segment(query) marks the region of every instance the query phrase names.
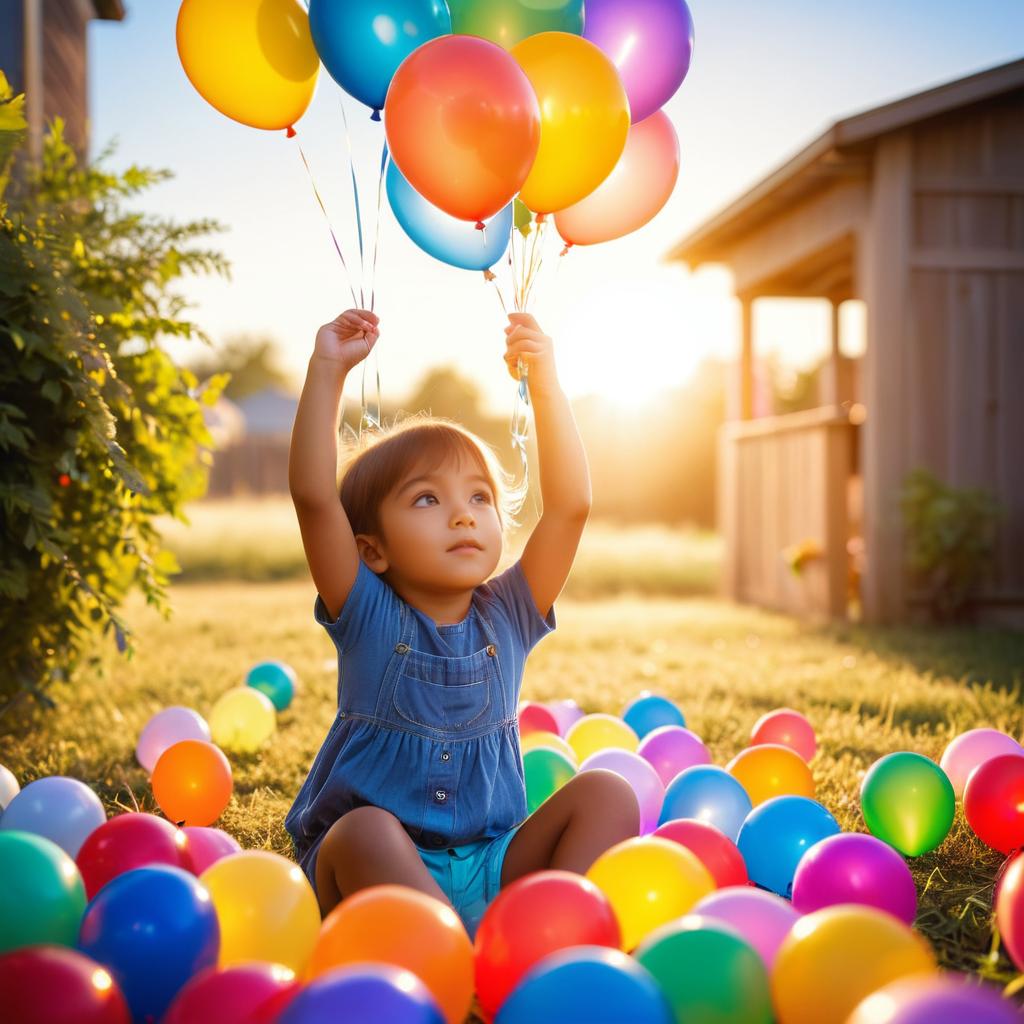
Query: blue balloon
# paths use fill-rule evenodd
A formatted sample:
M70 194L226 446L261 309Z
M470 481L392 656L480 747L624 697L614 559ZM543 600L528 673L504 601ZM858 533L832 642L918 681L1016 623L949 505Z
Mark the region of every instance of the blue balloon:
M388 167L386 178L387 195L396 218L408 237L425 252L444 263L463 269L481 271L488 270L502 259L509 244L513 221L513 203L486 222L485 230L478 230L473 222L458 219L433 206L412 187L392 160Z
M696 765L681 771L667 787L660 817L659 824L679 818L694 818L715 826L734 842L752 808L751 800L741 783L721 767L709 765Z
M37 834L60 846L74 861L87 837L106 821L106 812L98 797L87 785L76 779L63 776L46 776L32 782L13 797L0 818L0 830L13 830Z
M262 692L272 701L277 711L285 710L290 704L294 696L296 677L294 670L285 663L278 661L265 661L254 665L249 671L246 678L246 685Z
M673 1017L668 1004L653 976L632 958L620 951L598 946L577 946L548 955L530 969L502 1005L495 1019L495 1024L672 1024Z
M420 979L410 972L391 965L364 963L332 970L303 988L276 1020L278 1024L339 1024L342 1020L348 1024L445 1024L445 1020L432 995Z
M675 725L685 727L686 723L683 713L673 702L662 696L654 694L643 694L630 702L623 714L623 720L643 739L646 734L661 726Z
M119 984L135 1021L158 1021L183 986L200 970L217 964L220 945L220 931L216 911L206 888L190 873L172 866L154 865L125 872L102 887L86 908L79 934L78 948L104 966Z
M818 842L841 831L837 821L821 803L802 796L786 795L766 800L749 814L739 833L737 844L746 864L749 878L757 885L786 898L791 898L793 880L798 864L805 853Z
M451 19L445 0L309 0L309 22L313 41L322 62L336 82L348 93L375 110L374 119L378 121L393 76L406 57L428 40L451 33Z

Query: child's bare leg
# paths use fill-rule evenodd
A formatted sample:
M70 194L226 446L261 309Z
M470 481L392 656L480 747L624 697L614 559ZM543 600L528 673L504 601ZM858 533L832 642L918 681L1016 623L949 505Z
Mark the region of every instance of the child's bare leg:
M410 837L396 817L383 809L365 805L348 812L335 822L323 840L317 855L316 870L316 887L322 915L326 915L344 897L364 888L380 884L401 884L423 892L447 903L447 899L427 869Z
M528 873L549 868L566 870L583 874L602 853L620 841L637 836L639 831L639 810L635 794L627 782L617 774L603 770L590 770L576 776L550 798L523 823L510 844L504 860L501 880L503 886Z

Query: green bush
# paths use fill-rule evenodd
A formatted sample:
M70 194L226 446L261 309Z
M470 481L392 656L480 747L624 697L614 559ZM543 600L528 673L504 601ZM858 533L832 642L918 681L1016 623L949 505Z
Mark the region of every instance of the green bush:
M82 664L96 633L112 634L119 649L131 654L130 633L117 612L127 592L136 587L167 616L167 575L176 568L152 522L157 515L183 516L182 505L205 491L210 440L202 419L202 402L214 402L225 381L219 377L200 386L195 376L176 367L159 343L164 336L203 337L196 325L184 318L185 303L171 285L186 273L227 273L221 255L195 246L196 239L220 228L212 220L180 225L123 209L123 201L168 178L168 172L132 167L118 175L101 169L109 150L92 166L81 165L64 139L60 120L50 126L40 167L23 163L15 196L7 181L11 161L24 140L23 109L0 72L0 577L0 700L29 692L48 703L45 691L54 679L69 679Z
M962 619L969 615L977 589L991 570L995 551L995 533L1001 509L992 495L983 489L950 487L926 470L918 469L907 476L901 495L901 503L907 538L907 565L915 580L923 586L931 614L938 622Z

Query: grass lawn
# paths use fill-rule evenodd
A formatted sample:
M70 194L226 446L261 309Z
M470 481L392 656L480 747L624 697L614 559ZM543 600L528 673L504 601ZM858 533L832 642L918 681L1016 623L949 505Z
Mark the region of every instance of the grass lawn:
M744 746L756 717L775 706L790 705L805 711L817 728L821 749L813 765L819 796L846 829L863 828L858 805L858 783L875 758L895 750L915 750L938 759L948 738L975 725L995 726L1019 737L1024 729L1020 694L1024 635L1005 633L815 627L708 598L641 598L622 595L588 601L564 600L557 607L559 629L533 652L523 694L539 700L572 695L589 710L620 712L626 699L649 687L675 699L721 765ZM60 706L53 713L20 707L1 721L0 758L24 784L39 776L61 773L82 779L95 788L110 810L155 809L144 772L132 757L136 737L149 715L172 702L190 705L205 713L222 691L241 682L250 663L273 656L293 664L302 682L296 701L279 719L279 731L261 755L234 757L235 795L220 823L248 847L290 853L283 817L334 714L335 659L332 644L312 621L312 584L295 582L178 584L173 592L176 615L167 623L137 598L127 611L136 628L137 654L130 663L103 647L105 671L55 694ZM995 946L989 918L993 883L1001 858L975 840L959 813L952 832L940 850L911 862L920 894L919 926L932 940L943 964L1013 984L1017 973Z

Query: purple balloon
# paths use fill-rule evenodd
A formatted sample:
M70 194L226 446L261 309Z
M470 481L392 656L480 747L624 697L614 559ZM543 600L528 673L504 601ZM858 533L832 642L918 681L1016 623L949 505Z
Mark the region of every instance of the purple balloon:
M554 717L557 723L560 736L564 737L572 725L586 714L574 700L566 699L549 702L545 705Z
M584 37L602 49L618 70L630 103L632 124L638 123L660 109L677 91L688 71L691 59L694 36L692 17L685 0L586 0Z
M693 907L691 913L723 922L733 927L760 955L770 974L779 948L800 916L787 900L772 893L747 886L729 886L709 894Z
M614 772L626 780L636 795L640 812L640 835L652 833L658 825L664 794L664 786L654 769L642 758L632 752L615 748L609 748L595 753L586 758L580 766L580 772L595 769L602 769Z
M1012 1024L1021 1020L1020 1010L1011 1000L1002 997L998 989L959 974L905 976L865 997L849 1018L847 1024L969 1024Z
M887 912L912 927L916 916L917 894L913 877L902 856L888 844L870 835L855 833L842 833L828 837L813 845L801 858L794 876L792 892L793 906L803 914L841 903L852 903L871 906Z
M100 799L87 785L76 779L63 776L47 776L32 782L19 792L7 807L0 821L0 830L17 830L43 836L62 848L72 860L76 859L82 845L91 833L106 821L106 813Z
M152 773L158 760L164 751L177 742L188 739L194 739L209 742L211 738L210 729L204 718L192 709L179 706L171 706L152 716L142 730L136 748L136 758L148 773Z
M693 732L683 726L667 725L653 730L644 737L636 752L654 768L666 787L680 772L695 765L711 764L711 756L702 740Z

